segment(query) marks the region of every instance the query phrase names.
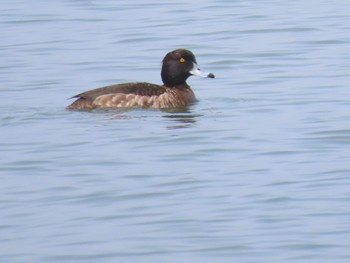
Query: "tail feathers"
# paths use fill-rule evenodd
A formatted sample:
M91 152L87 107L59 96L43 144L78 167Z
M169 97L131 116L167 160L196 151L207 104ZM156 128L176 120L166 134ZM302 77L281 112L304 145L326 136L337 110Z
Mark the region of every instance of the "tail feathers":
M83 98L80 98L78 99L68 106L67 105L66 109L71 110L91 110L95 108L95 106L93 104L92 100L87 99Z

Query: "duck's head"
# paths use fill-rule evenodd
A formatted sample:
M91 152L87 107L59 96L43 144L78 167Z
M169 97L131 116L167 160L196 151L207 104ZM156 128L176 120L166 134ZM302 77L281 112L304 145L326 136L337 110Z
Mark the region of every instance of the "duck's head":
M194 75L206 78L215 78L214 74L210 73L206 73L202 71L198 66L194 55L191 51L184 49L177 49L170 52L164 57L162 67L161 75L163 82L166 86L172 87L175 86L179 86L186 83L187 78Z

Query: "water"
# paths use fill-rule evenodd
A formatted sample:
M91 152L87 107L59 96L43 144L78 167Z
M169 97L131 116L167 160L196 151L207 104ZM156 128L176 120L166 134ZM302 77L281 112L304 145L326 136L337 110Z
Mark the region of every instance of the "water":
M0 71L1 87L0 116L0 175L0 262L349 262L350 254L350 189L349 73L350 61L350 6L346 0L331 1L180 1L47 1L4 0L0 8ZM69 97L85 90L109 84L130 81L160 82L160 63L166 52L181 47L192 50L203 68L216 74L215 80L192 77L189 81L200 101L183 112L168 112L153 110L78 112L65 111Z

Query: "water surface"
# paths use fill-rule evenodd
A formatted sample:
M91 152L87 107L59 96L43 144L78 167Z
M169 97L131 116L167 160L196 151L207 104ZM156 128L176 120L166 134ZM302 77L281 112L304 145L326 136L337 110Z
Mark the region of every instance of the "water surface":
M0 262L348 262L350 257L349 201L350 149L349 108L350 26L348 1L224 1L125 1L42 1L7 0L0 6L0 77L1 81L0 122L0 175ZM169 112L154 110L75 112L65 110L71 96L91 88L127 81L144 81L160 83L161 60L167 52L179 47L193 50L201 67L216 74L217 79L188 79L200 101L182 112Z

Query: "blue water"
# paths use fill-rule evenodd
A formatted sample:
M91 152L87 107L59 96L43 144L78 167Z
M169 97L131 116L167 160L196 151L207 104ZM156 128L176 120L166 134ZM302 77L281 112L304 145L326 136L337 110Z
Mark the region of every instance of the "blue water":
M0 7L0 95L0 262L270 262L350 262L350 102L350 33L350 5L346 0L276 1L166 1L58 0L46 1L4 0ZM193 50L202 69L215 73L217 79L201 79L193 77L188 81L200 101L183 112L168 112L153 110L74 112L65 110L71 96L86 90L110 84L131 81L160 82L161 60L167 52L179 47Z

